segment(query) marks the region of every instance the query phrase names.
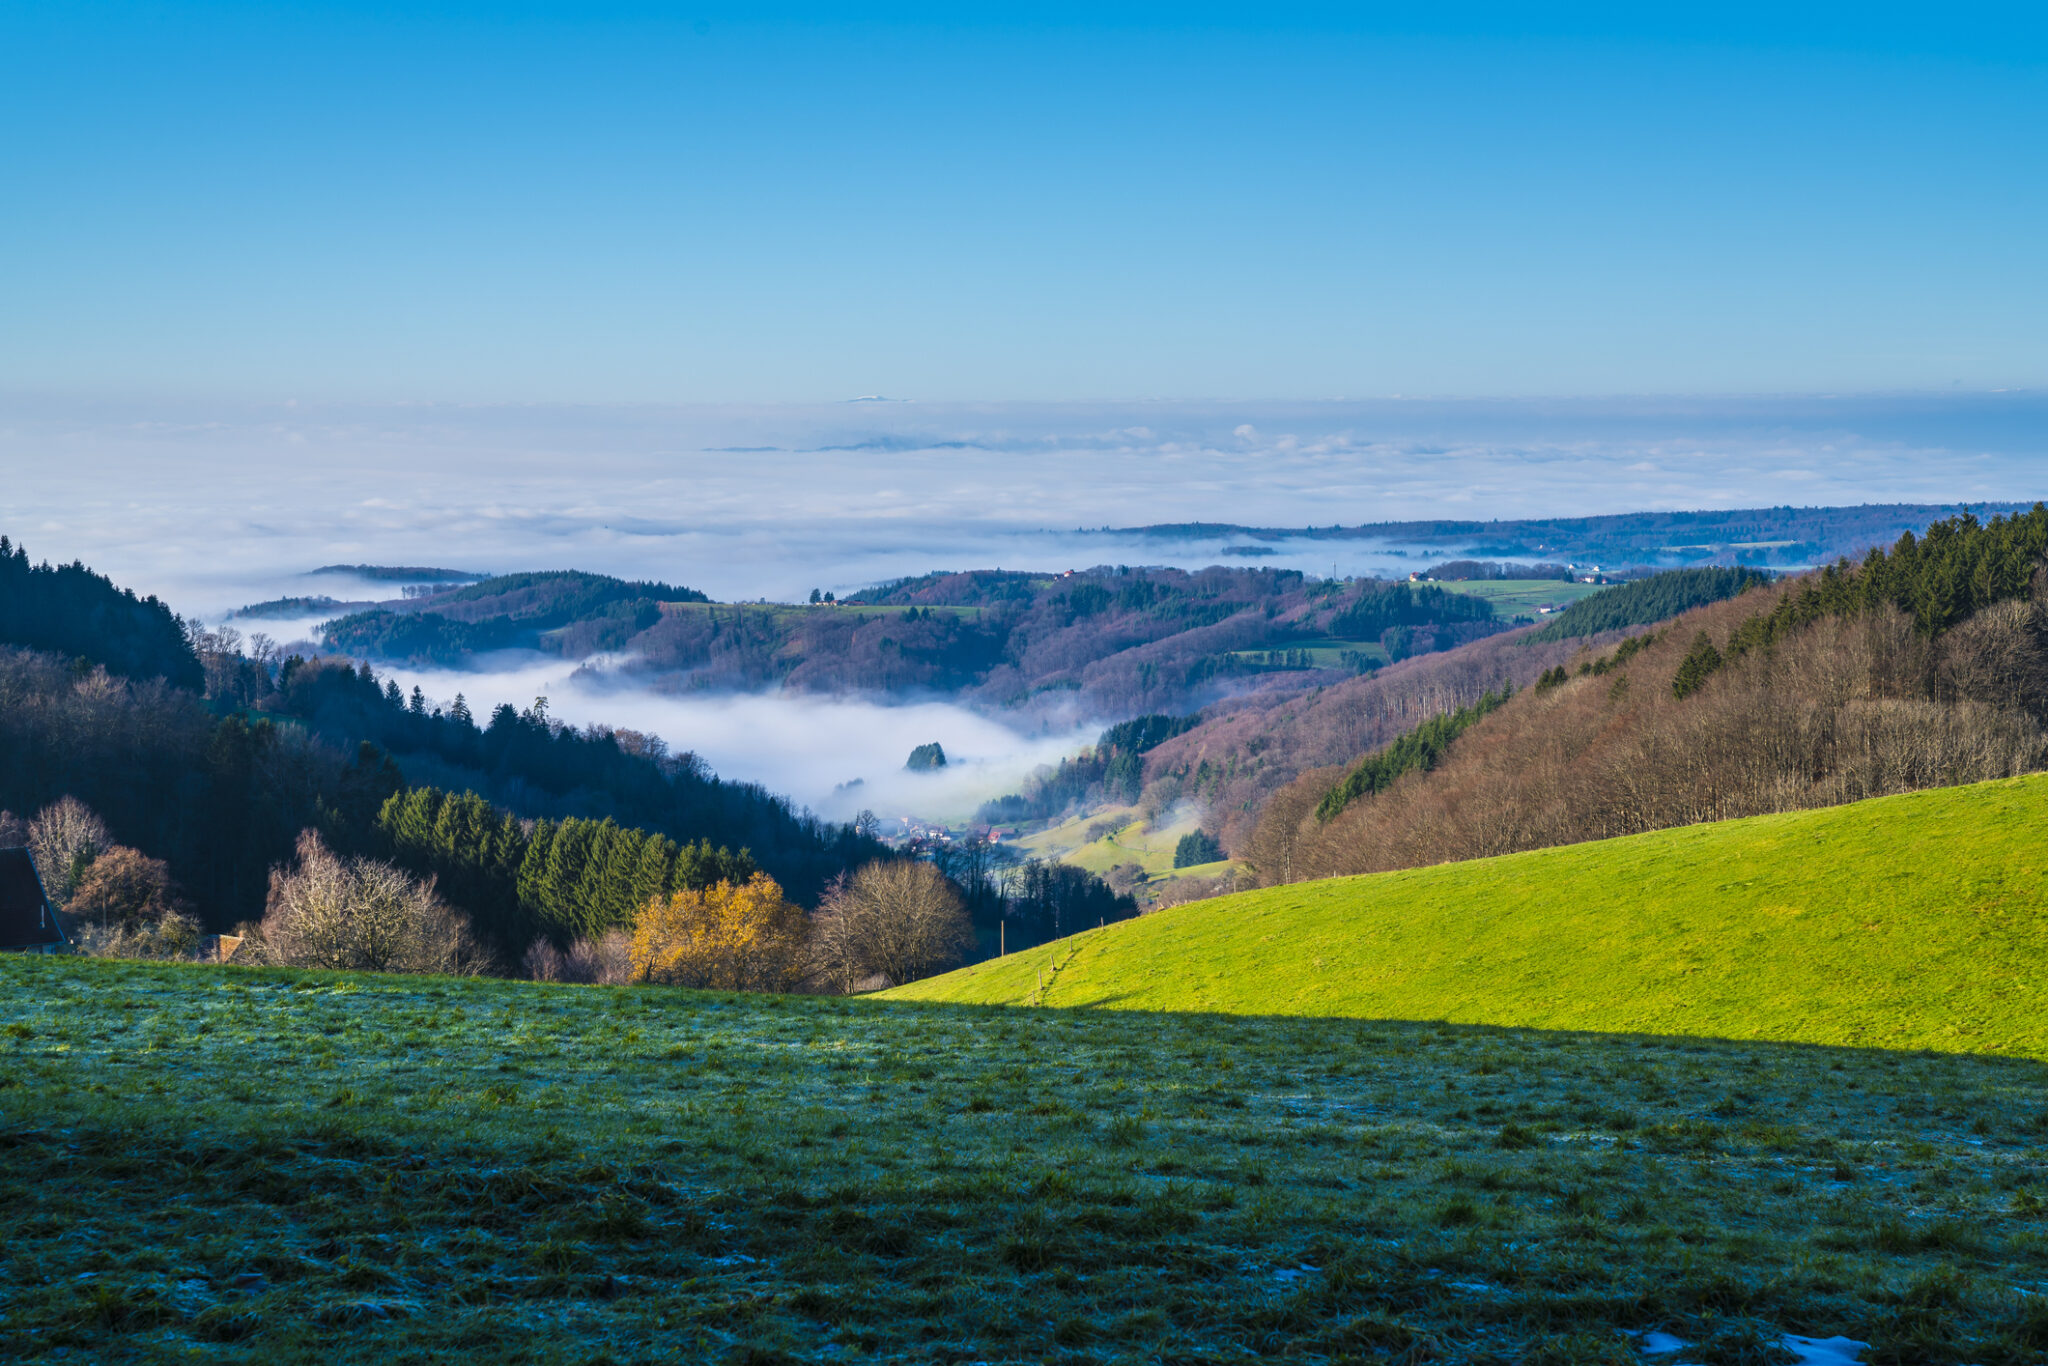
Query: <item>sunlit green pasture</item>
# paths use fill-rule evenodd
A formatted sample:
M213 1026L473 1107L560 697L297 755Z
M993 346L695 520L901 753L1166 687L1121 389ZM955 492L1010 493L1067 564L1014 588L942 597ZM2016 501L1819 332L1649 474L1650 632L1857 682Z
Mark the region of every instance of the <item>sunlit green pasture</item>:
M1633 1362L1630 1331L1663 1327L1736 1362L1782 1330L1871 1340L1876 1361L2018 1363L2048 1349L2047 1078L2034 1061L1385 1022L986 1008L15 958L0 963L0 1360L948 1362Z
M1157 825L1147 823L1134 805L1099 808L1055 823L1042 830L1017 839L1016 848L1027 856L1049 857L1100 874L1122 864L1137 864L1154 877L1173 874L1173 857L1179 838L1199 828L1198 816L1191 808L1180 812L1177 819ZM1092 829L1104 831L1090 837Z
M1519 615L1534 615L1538 607L1549 605L1564 607L1602 590L1609 585L1589 584L1556 580L1470 580L1466 581L1444 581L1435 585L1446 590L1485 598L1493 603L1496 614L1504 618Z
M2048 1056L2048 773L1800 812L1708 824L1435 867L1295 884L1199 902L898 989L893 995L912 999L1381 1018L1446 1018L1463 1023L1631 1031ZM1055 987L1040 992L1040 969L1061 962Z

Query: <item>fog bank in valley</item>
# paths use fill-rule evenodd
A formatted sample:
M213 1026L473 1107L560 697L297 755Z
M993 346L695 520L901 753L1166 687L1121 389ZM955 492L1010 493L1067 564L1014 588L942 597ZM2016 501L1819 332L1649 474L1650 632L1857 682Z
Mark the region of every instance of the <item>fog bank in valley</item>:
M1036 765L1054 763L1095 738L1103 726L1094 722L1022 732L995 719L942 701L914 701L889 706L871 700L778 693L674 696L620 684L598 671L546 656L511 652L491 657L477 670L379 668L380 677L395 678L408 693L414 685L442 706L461 693L481 724L500 702L523 708L545 695L551 717L576 725L602 724L659 735L675 752L694 751L722 777L756 782L832 819L847 820L865 807L881 816L963 821L990 797L1017 790ZM935 773L912 773L904 768L911 749L932 741L943 745L949 765Z

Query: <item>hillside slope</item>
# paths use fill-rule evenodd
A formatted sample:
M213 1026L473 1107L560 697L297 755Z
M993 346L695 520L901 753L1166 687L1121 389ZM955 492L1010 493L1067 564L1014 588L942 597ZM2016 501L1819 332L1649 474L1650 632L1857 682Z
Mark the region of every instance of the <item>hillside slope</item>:
M1044 1004L1128 1009L1382 1018L2048 1056L2048 852L2038 833L2048 824L2048 774L1881 798L1841 807L1702 825L1463 863L1271 888L1194 904L891 991L895 998L1016 1004L1036 999L1039 974L1055 963Z

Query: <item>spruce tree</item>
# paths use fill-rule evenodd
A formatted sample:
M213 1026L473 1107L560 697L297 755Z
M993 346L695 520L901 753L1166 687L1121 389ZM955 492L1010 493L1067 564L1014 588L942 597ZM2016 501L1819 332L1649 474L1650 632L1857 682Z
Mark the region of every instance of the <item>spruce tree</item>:
M518 864L515 885L521 924L532 933L558 938L558 930L550 921L546 887L550 854L557 827L550 821L544 819L536 822L526 842Z
M1682 699L1697 691L1711 674L1720 668L1724 662L1723 657L1706 632L1701 630L1677 670L1672 686L1674 698Z

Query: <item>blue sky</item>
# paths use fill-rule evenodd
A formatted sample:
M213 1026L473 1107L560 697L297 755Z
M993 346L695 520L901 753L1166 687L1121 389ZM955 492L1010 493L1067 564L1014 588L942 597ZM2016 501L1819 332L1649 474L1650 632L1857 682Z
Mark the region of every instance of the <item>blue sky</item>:
M1173 7L927 7L268 5L0 5L0 388L17 393L365 401L770 402L888 395L931 400L1197 399L1994 389L2048 385L2048 29L2037 9L1806 7L1790 17L1730 5L1645 19L1642 6L1559 10L1536 21L1501 7Z

